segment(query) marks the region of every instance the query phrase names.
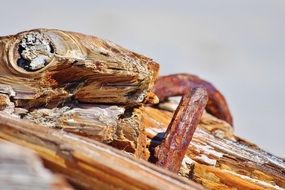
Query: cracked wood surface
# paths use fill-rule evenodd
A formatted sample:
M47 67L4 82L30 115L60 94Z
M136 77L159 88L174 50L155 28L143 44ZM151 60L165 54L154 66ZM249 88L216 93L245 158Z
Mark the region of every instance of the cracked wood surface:
M50 128L46 128L17 119L11 120L8 115L0 114L0 138L26 147L35 150L41 158L45 161L45 165L50 169L64 175L74 183L88 189L173 189L203 189L202 187L192 182L146 162L147 161L138 160L131 156L106 145L100 143L96 141L81 137L76 135Z
M159 65L150 59L119 46L109 41L92 36L77 33L51 29L35 29L10 36L0 37L0 110L13 116L31 121L44 126L58 128L103 142L135 154L139 158L147 158L149 153L146 147L146 140L140 120L139 106L145 102L156 102L157 98L151 91L158 74Z
M150 91L158 74L159 65L148 58L121 47L109 41L100 39L94 36L90 36L78 33L51 29L37 29L23 32L11 36L0 37L0 71L1 91L6 91L15 101L16 106L29 108L47 105L50 107L54 107L71 99L77 100L81 102L126 104L138 104L152 97Z
M44 161L46 166L53 171L64 175L75 184L88 189L200 189L204 188L188 180L190 179L210 189L281 189L285 187L285 167L284 160L276 157L260 149L255 145L234 135L232 126L210 115L205 112L183 160L180 172L184 179L137 158L153 160L153 148L161 143L164 132L172 117L172 112L177 106L170 102L165 102L158 105L159 108L145 107L145 103L157 103L157 97L151 91L158 74L159 65L148 58L125 49L111 42L94 37L77 33L57 30L37 29L0 38L0 138L26 147L35 150ZM113 146L121 151L115 149L100 142Z
M210 189L220 190L225 189L285 189L285 161L261 149L257 146L234 135L231 126L224 122L210 115L205 113L202 118L198 127L189 146L181 168L180 169L180 174L197 182ZM146 133L152 142L152 146L155 146L162 141L162 134L166 129L172 117L172 113L168 111L160 110L149 107L147 107L143 113L143 116L146 128Z
M15 107L14 103L10 101L8 95L4 94L0 94L0 112L10 114L12 120L13 119L20 118L42 126L44 127L57 129L87 137L104 143L133 154L138 158L147 159L149 156L149 152L146 146L147 146L146 136L143 132L144 130L144 126L142 122L141 113L142 112L141 108L134 108L130 110L126 110L124 106L110 105L88 104L78 104L75 106L67 106L55 108L42 108L34 109L30 111L19 107Z

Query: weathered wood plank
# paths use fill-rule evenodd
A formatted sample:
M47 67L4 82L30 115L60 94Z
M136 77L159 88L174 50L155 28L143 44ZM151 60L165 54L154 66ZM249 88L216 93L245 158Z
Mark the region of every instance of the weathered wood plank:
M119 188L124 189L204 189L198 185L169 172L161 169L145 161L138 160L121 151L119 151L111 147L95 141L65 132L39 126L17 119L12 119L7 115L0 114L0 138L26 147L35 150L45 162L48 168L63 174L75 183L89 189L115 189Z
M38 29L20 33L12 36L0 37L0 139L10 141L35 150L52 170L63 174L74 183L90 189L113 189L117 188L128 189L199 189L202 187L188 180L191 179L210 189L280 189L285 188L285 165L284 160L276 157L260 149L255 145L234 135L232 126L205 113L184 158L180 174L188 179L182 178L136 158L149 159L148 145L151 150L161 142L165 130L169 123L172 116L172 112L150 107L144 107L144 103L157 103L157 97L151 91L158 74L159 65L148 58L125 49L111 42L94 37L77 33L57 30ZM158 107L165 107L169 110L174 110L176 104L159 104ZM119 151L95 141L105 142L123 151ZM152 153L149 160L153 159ZM28 123L27 120L36 124Z
M208 188L217 190L226 189L281 189L285 188L285 161L282 159L262 150L255 145L234 135L231 127L226 123L217 119L210 115L205 113L196 132L195 133L183 162L183 166L180 170L180 174L197 182ZM171 119L173 113L148 107L147 107L143 113L144 120L146 128L146 133L152 143L152 147L160 143L167 126Z

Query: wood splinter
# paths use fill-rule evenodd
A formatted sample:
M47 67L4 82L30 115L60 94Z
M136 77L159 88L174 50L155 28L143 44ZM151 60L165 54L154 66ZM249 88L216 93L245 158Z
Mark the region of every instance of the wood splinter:
M155 164L164 168L176 173L179 171L182 161L186 153L188 147L190 143L196 128L200 120L208 100L207 91L202 88L198 88L187 92L182 98L178 107L175 112L171 122L168 127L165 135L164 139L160 145L156 148L155 153L158 160Z
M256 190L285 188L285 161L263 150L254 144L234 135L232 126L233 120L225 98L211 83L191 74L177 74L161 77L157 80L159 69L159 64L147 57L130 51L109 41L92 36L71 32L52 29L36 29L8 36L0 37L0 141L8 141L34 150L41 158L49 170L62 175L78 188L93 189L203 189L198 183L208 189L252 189ZM178 175L139 159L154 160L154 153L150 159L148 151L161 144L156 150L157 164L175 173L181 164ZM177 104L165 99L172 96L184 96L177 110ZM16 184L8 182L4 176L4 181L0 179L0 190L2 184ZM26 184L35 189L40 181L31 180L38 184ZM164 138L160 135L169 127ZM12 179L11 173L9 168L8 180ZM119 151L100 142L116 147ZM23 158L9 154L11 158ZM8 155L0 150L2 157ZM162 103L155 107L159 99ZM7 168L6 161L2 167ZM201 117L204 107L206 111ZM20 174L16 168L16 176ZM176 109L175 118L172 114ZM12 166L16 167L13 159ZM10 147L4 146L10 151Z

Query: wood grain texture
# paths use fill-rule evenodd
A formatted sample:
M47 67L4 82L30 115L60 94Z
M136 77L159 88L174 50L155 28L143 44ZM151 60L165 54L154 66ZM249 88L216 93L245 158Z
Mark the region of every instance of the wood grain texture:
M75 183L89 189L169 189L203 189L202 187L190 181L184 179L167 171L161 169L145 161L138 160L133 157L126 154L111 147L95 141L75 135L54 129L41 127L18 119L11 120L8 115L4 115L0 112L0 138L26 147L32 149L37 152L40 157L44 160L47 167L62 174Z
M149 156L149 152L147 148L147 138L143 131L144 131L144 127L141 116L142 108L138 107L127 111L123 106L95 104L78 104L76 106L67 106L55 108L40 108L31 110L31 111L20 108L14 106L7 97L7 95L3 95L3 101L2 103L6 110L0 110L0 112L11 114L10 115L15 118L19 118L42 126L43 127L52 128L72 133L102 142L108 144L121 150L124 150L132 154L138 158L147 159ZM11 108L6 106L12 104ZM0 105L1 103L1 93L0 95Z
M261 149L257 146L234 135L231 126L225 122L205 113L202 117L201 121L194 135L183 161L182 167L180 169L180 174L201 184L207 188L216 190L229 189L281 189L285 188L285 161ZM150 139L154 147L161 142L164 133L172 117L172 113L168 111L160 110L149 107L146 107L144 114L144 121L146 126L146 134Z
M205 112L183 159L178 175L171 173L141 159L153 161L154 157L153 149L162 142L165 131L170 122L177 104L166 101L154 107L153 103L158 103L158 98L152 91L159 69L159 65L150 59L121 47L109 41L103 40L96 37L77 33L50 29L37 29L10 36L0 37L0 141L9 141L34 150L44 161L46 167L55 172L60 173L75 184L87 189L203 189L202 185L209 189L285 189L285 161L262 150L255 145L236 136L231 125L212 116ZM215 97L216 89L212 88L212 99L224 100L222 96ZM227 121L232 122L231 117L225 117Z
M18 118L23 118L44 126L57 128L91 138L128 151L140 158L148 158L148 152L146 148L146 140L140 120L139 109L133 109L145 102L154 102L158 99L151 91L158 74L159 65L150 59L119 46L109 41L92 36L77 33L51 29L35 29L10 36L0 37L0 111L10 114Z
M7 89L11 89L13 93L11 95L15 101L16 105L28 108L49 105L49 107L55 107L59 104L67 101L73 99L83 102L123 104L139 104L147 100L151 89L158 74L159 65L150 59L121 47L109 41L100 39L94 36L90 36L78 33L49 29L37 29L23 32L11 36L0 37L0 84Z

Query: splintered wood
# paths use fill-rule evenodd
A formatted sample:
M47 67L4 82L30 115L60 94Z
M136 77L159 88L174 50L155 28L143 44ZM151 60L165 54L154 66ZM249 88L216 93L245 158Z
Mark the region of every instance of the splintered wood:
M69 98L82 102L105 103L138 104L148 98L151 89L158 74L159 65L150 59L143 56L127 50L109 41L99 39L99 38L72 32L67 32L58 30L38 29L20 33L14 36L9 36L0 38L0 78L2 90L12 89L15 93L11 94L17 106L29 108L45 105L52 107L64 102Z
M37 153L48 169L63 176L75 185L77 189L200 189L206 188L218 190L227 189L285 189L285 161L262 150L255 145L235 136L230 125L205 112L190 144L183 159L178 175L160 168L149 162L155 162L154 149L162 143L165 131L170 122L177 104L168 101L152 106L158 103L158 97L151 91L158 76L159 65L150 59L121 47L111 42L92 36L71 32L47 29L37 29L10 36L0 37L0 141L8 141L33 150ZM21 152L18 160L25 160L26 155L18 148L4 148L0 145L1 152L0 159L0 185L7 185L1 177L4 170L1 166L3 158L8 161L12 160L11 155L17 155L12 151ZM49 188L71 188L63 182ZM44 186L45 180L41 179L31 183ZM41 164L38 159L33 155L30 161ZM21 174L22 169L7 163ZM33 169L34 165L28 162L25 167ZM167 88L159 96L167 95ZM232 123L232 118L228 116L228 121ZM55 184L52 180L48 182Z
M0 37L0 110L17 117L22 118L47 127L59 128L66 131L89 137L135 154L139 158L147 158L149 153L146 147L146 137L143 132L140 119L140 105L145 102L154 103L158 101L156 97L151 91L158 74L159 65L148 58L125 49L109 41L102 40L96 37L76 33L57 30L39 29L20 33L14 36Z
M46 166L53 171L58 172L64 175L70 180L81 187L88 189L165 189L169 188L174 190L191 189L204 189L190 180L186 180L181 177L159 168L145 161L139 160L130 155L98 142L72 134L54 129L42 127L17 119L11 120L8 115L4 115L0 113L0 138L35 150L44 161Z
M210 189L281 189L285 188L285 161L262 150L255 145L239 138L234 135L230 126L226 123L217 119L210 115L205 113L202 117L200 124L194 135L183 161L182 167L180 169L180 174L197 182ZM162 111L150 107L145 109L144 121L146 124L146 135L150 138L153 148L162 141L161 135L165 130L172 117L172 113L167 111Z

